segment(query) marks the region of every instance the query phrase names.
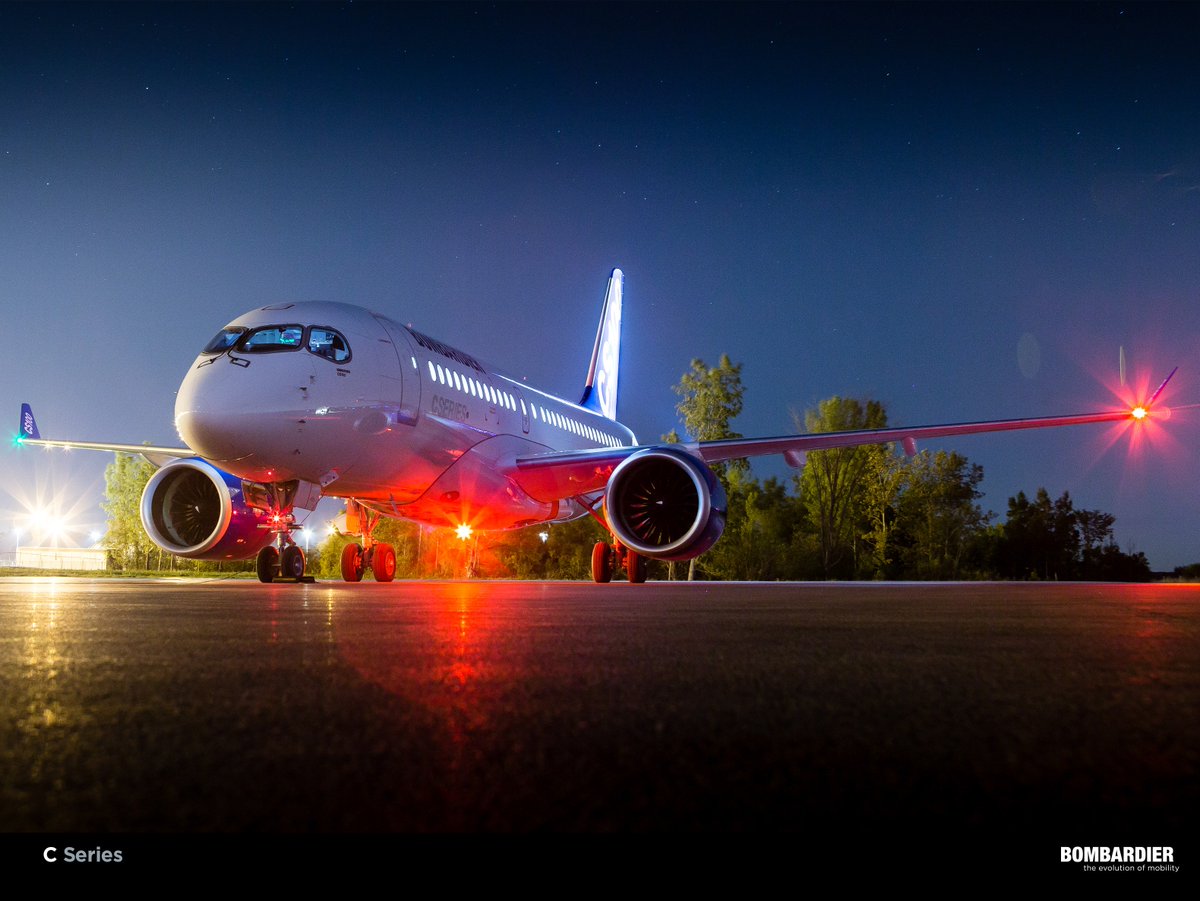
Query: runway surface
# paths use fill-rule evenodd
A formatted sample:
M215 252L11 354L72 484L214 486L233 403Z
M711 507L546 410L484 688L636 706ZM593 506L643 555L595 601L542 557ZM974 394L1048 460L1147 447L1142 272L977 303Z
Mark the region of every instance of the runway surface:
M1035 832L1062 844L1187 844L1200 792L1200 587L1174 585L803 585L495 583L261 585L247 582L138 582L0 579L0 787L0 832L318 832L757 830L911 835L913 830Z

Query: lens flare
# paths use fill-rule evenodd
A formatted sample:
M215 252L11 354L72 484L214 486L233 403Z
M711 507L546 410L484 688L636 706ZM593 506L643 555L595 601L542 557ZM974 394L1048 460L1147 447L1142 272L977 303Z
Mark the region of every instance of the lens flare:
M470 525L463 523L455 528L455 533L458 538L465 541L472 537L473 531Z
M1143 420L1148 416L1149 412L1145 407L1140 405L1133 408L1130 415L1136 420Z

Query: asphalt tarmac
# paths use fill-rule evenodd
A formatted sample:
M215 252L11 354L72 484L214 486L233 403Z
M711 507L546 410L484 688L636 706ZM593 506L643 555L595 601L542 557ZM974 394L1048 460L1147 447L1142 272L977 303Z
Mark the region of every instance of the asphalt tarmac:
M963 830L1049 836L1057 844L1188 844L1200 793L1200 587L1012 584L613 584L488 582L280 585L237 582L0 579L0 832L75 833L716 832L793 830L807 835L963 834Z

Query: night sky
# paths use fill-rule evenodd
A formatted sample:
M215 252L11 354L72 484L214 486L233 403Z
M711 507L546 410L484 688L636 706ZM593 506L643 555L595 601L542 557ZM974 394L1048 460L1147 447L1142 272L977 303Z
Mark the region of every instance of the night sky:
M1114 407L1123 347L1131 385L1157 381L1178 364L1168 402L1200 402L1200 66L1195 55L1200 9L1191 5L365 4L0 5L0 297L7 351L0 358L0 400L15 429L20 402L32 402L44 437L174 444L173 394L195 354L224 323L250 308L285 300L339 300L371 307L566 396L579 392L609 269L627 273L621 416L645 442L676 426L674 385L693 357L742 361L747 409L734 425L747 436L791 432L791 414L834 394L880 398L895 425L1080 412ZM1199 412L1180 411L1135 445L1104 427L956 439L950 446L984 467L985 506L1002 514L1016 490L1070 491L1077 506L1115 513L1117 540L1161 570L1200 560L1200 503L1196 483ZM5 449L0 473L0 555L12 552L12 522L39 491L78 511L75 541L103 523L99 506L106 455Z

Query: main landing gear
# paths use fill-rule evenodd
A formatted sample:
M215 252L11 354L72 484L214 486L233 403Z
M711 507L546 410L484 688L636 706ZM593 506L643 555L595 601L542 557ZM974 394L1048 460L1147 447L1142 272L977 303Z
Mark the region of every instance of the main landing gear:
M377 582L389 582L394 580L396 567L396 558L394 548L387 543L375 543L366 549L355 542L344 546L341 562L341 571L343 579L348 582L360 582L369 569Z
M621 546L618 541L611 544L604 542L597 542L593 548L592 559L592 576L595 583L607 583L611 581L617 569L623 565L629 582L637 584L646 582L646 559L632 550Z
M589 500L580 496L576 500L585 507L592 516L612 537L612 543L601 541L596 543L593 548L591 566L593 581L597 583L606 583L611 582L615 573L623 567L628 580L632 585L646 582L647 568L646 558L631 549L625 547L617 540L605 518L596 512L602 499Z
M395 549L389 544L374 542L371 536L382 515L368 510L351 498L347 503L347 534L360 535L364 544L351 543L344 547L341 560L341 572L344 582L359 582L369 569L377 582L391 582L395 579L396 563Z

